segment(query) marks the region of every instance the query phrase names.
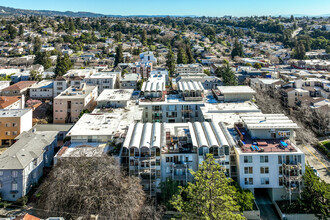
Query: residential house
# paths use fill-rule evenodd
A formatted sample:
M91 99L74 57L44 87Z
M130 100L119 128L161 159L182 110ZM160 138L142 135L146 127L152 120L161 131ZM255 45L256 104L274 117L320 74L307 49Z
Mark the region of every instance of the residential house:
M57 143L57 131L47 132L25 131L16 138L16 141L13 145L0 155L0 190L3 200L10 201L16 201L27 194L35 184L36 186L39 180L42 176L44 167L51 167L54 154L54 149Z
M14 84L2 90L1 93L2 96L16 96L23 95L28 96L28 92L29 88L33 86L33 85L37 83L36 81L21 81L19 82Z

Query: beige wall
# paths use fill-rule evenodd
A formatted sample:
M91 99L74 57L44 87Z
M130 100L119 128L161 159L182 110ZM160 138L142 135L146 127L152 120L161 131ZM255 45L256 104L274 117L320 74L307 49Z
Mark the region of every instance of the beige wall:
M71 113L71 122L75 122L78 121L78 115L79 117L81 111L85 109L87 109L91 111L95 107L95 103L94 99L93 99L86 103L88 96L84 98L78 99L54 99L54 103L53 116L54 123L66 123L66 119L68 115L68 113ZM71 109L68 109L68 104L70 100L71 102Z
M10 144L12 144L14 139L20 134L20 118L18 117L8 117L4 118L0 118L0 146L5 146L3 145L2 144L2 140L10 139ZM10 132L10 135L6 135L6 132ZM13 123L16 123L15 127L14 125L13 127ZM16 134L13 134L13 132L16 132ZM7 124L8 126L8 127L6 126Z

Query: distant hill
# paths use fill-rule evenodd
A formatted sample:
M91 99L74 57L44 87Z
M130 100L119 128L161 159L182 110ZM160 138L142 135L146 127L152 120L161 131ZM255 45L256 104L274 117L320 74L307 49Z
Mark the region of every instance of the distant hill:
M80 17L103 17L108 15L88 12L76 12L68 11L62 12L58 11L46 10L35 10L19 9L8 7L0 6L0 16L3 15L7 16L12 15L16 16L19 15L27 15L46 16L61 16Z
M20 9L8 7L0 6L0 16L14 16L25 15L46 16L58 16L79 17L165 17L170 15L132 15L128 16L114 15L108 15L96 13L88 12L80 12L64 11L66 12L47 10L36 10ZM193 15L179 16L173 16L173 15L170 17L198 17Z

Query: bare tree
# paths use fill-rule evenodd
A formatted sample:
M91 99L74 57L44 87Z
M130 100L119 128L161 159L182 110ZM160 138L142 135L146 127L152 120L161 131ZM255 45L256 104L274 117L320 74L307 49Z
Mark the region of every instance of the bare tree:
M144 207L146 197L138 178L125 176L116 159L108 156L100 157L80 157L67 159L61 158L48 177L40 187L40 196L37 202L37 210L47 210L38 214L42 216L62 216L68 218L83 216L98 215L99 219L138 219L142 216L146 219L157 219L152 217L157 212L154 207Z
M256 103L263 113L272 114L279 114L277 113L287 114L292 121L293 121L300 127L299 132L296 132L296 140L303 144L315 144L317 141L316 135L311 128L313 124L313 120L314 116L312 110L307 106L302 107L300 110L296 110L289 108L283 106L280 98L281 96L278 90L270 90L266 91L258 90L255 96Z

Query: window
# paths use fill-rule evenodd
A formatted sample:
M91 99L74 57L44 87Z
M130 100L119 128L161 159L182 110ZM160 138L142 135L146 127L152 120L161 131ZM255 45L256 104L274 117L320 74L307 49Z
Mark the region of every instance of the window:
M279 175L282 175L283 173L283 169L281 165L279 168Z
M10 136L10 131L6 131L5 134L8 136Z
M279 186L283 186L283 177L280 177L279 180Z
M12 123L13 128L14 127L17 127L17 123Z
M278 156L278 164L282 164L282 156Z
M269 161L268 160L268 156L260 156L260 163L268 163Z
M0 171L0 176L3 176L3 171Z
M12 135L13 133L13 135L17 135L17 131L13 131Z
M245 185L253 185L253 178L244 178L244 181Z
M2 189L2 182L0 180L0 189Z
M6 123L6 127L10 127L10 123Z
M225 147L225 155L229 155L229 147ZM252 161L252 156L251 159Z
M253 174L253 167L244 167L244 173L247 174Z
M269 167L260 167L260 173L263 174L268 174L269 172Z
M166 157L166 162L168 162L166 163L173 162L173 158L171 157Z
M11 188L12 191L17 191L18 189L18 185L16 181L14 181L13 183L12 181Z
M268 185L269 183L269 178L267 177L263 178L261 178L261 185Z
M252 156L244 156L244 163L252 163Z
M13 178L14 178L18 176L18 171L12 171L12 173L11 173Z

